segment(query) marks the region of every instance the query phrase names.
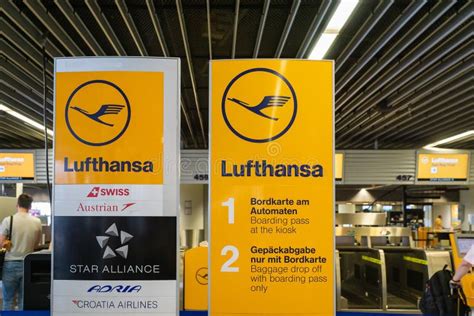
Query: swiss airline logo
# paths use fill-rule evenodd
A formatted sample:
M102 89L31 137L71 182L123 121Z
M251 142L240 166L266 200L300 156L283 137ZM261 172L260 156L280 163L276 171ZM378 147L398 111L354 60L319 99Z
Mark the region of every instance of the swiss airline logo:
M129 196L130 192L128 188L109 188L93 187L91 191L88 193L87 197L90 198L104 197L123 196Z

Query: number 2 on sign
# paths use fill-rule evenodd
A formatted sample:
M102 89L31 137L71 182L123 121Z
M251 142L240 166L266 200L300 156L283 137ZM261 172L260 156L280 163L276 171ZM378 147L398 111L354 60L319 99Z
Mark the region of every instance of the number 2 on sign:
M232 256L223 264L221 268L221 272L239 272L239 267L231 267L231 265L237 261L239 257L239 251L235 246L227 245L222 249L221 254L222 256L226 256L228 252L232 252Z
M227 207L228 207L228 224L234 224L234 198L230 198L226 201L222 202L222 206Z

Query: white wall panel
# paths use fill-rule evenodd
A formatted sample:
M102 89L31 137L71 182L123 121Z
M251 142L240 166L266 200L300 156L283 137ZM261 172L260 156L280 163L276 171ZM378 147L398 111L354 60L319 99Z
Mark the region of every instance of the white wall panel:
M343 184L414 184L416 164L416 157L415 150L345 150L344 168L345 170ZM403 175L411 177L409 181L400 181L396 178Z

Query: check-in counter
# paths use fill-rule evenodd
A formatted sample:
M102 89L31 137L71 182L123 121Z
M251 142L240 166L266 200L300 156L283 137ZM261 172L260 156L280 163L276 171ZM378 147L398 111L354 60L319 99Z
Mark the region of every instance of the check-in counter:
M51 253L48 251L40 251L27 255L24 260L24 275L23 279L24 295L24 310L49 310L50 308L51 269Z
M417 309L419 299L423 294L425 284L428 280L435 272L441 270L446 265L451 266L449 251L428 251L407 247L380 246L375 248L383 251L385 255L385 262L387 278L387 309Z
M384 252L378 250L366 247L354 245L354 241L353 237L348 238L344 237L336 237L336 247L339 255L336 261L336 265L339 269L337 274L338 298L337 304L339 309L382 310L386 304L386 298L384 297L385 277Z
M451 269L451 261L449 251L414 248L410 229L401 227L336 227L336 247L339 254L336 263L337 272L338 300L338 310L352 309L377 310L416 310L427 280L437 271L442 270L446 264Z

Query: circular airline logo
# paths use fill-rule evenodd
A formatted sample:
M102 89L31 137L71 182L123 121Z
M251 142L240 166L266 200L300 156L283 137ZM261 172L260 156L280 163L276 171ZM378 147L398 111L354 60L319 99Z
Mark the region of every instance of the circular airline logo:
M131 115L131 110L129 101L122 89L112 82L104 80L93 80L81 84L75 89L69 97L66 106L65 113L66 123L69 130L74 137L79 141L87 145L94 146L102 146L110 144L119 139L125 132L129 126Z
M281 74L274 70L266 68L254 68L245 71L233 78L227 86L223 95L222 102L222 112L224 120L229 129L237 136L246 141L257 143L263 143L273 141L279 138L289 131L295 120L297 112L297 101L296 94L290 82Z
M198 269L195 276L197 282L202 285L207 285L208 283L208 269L207 267L203 267L199 269Z

